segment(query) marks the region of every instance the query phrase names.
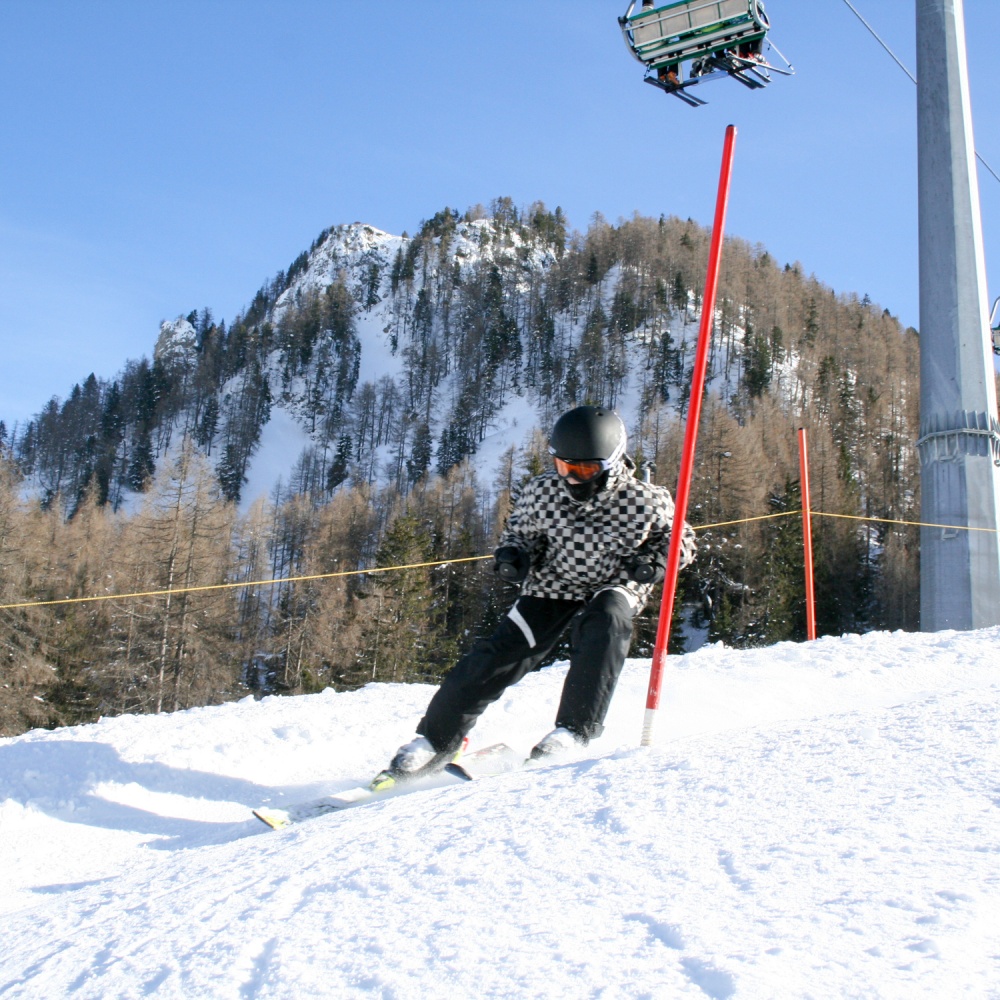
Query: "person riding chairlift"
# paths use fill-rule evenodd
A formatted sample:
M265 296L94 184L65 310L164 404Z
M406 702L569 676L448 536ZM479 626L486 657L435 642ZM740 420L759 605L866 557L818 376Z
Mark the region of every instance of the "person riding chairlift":
M675 63L660 67L657 71L657 78L663 84L677 87L681 86L681 81L679 75L679 64Z
M680 63L673 63L658 68L657 73L657 77L661 84L677 87L681 86L681 80L679 75ZM655 9L655 0L643 0L641 7L641 13L645 13Z
M680 66L679 62L662 66L657 69L657 78L661 84L668 86L679 87L683 84L679 74ZM735 54L739 58L746 61L763 62L762 44L761 39L753 42L745 43L739 46ZM646 13L654 10L656 6L655 0L643 0L641 7L641 13ZM727 54L731 54L727 49Z
M739 58L750 61L759 62L763 62L762 42L759 40L740 45L737 51Z

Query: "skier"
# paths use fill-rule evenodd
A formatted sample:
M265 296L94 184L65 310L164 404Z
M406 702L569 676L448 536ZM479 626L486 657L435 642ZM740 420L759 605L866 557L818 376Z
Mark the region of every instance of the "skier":
M396 781L439 770L455 757L483 710L543 661L572 621L570 664L553 730L531 750L532 759L558 754L599 736L630 644L633 616L642 608L655 584L663 579L674 512L673 501L667 489L634 479L635 464L626 453L626 430L618 413L602 407L579 406L563 414L555 423L549 441L555 467L528 482L510 515L494 555L494 570L504 581L520 585L520 595L491 637L479 639L448 674L430 702L413 740L398 749L387 771ZM682 567L693 561L695 550L693 530L683 525Z

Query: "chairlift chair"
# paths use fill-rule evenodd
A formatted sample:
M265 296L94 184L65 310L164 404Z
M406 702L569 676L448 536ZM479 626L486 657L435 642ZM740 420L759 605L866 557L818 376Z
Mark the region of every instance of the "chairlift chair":
M645 81L679 98L691 106L700 106L707 102L690 92L690 88L708 79L729 75L752 90L762 88L770 82L772 72L790 76L795 71L767 37L770 25L762 0L676 0L634 13L637 0L631 0L626 12L619 20L625 42L633 56L646 66ZM784 67L772 65L764 55L764 41L784 62Z
M994 353L1000 355L1000 298L997 298L992 309L990 319L990 324L992 339L992 344Z

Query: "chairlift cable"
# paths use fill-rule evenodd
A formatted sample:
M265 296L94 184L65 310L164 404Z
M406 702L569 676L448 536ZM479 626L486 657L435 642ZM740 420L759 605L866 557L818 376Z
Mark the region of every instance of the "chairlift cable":
M872 26L861 14L851 2L851 0L843 0L846 4L866 28L910 79L915 84L917 84L917 79L913 74L879 35Z
M845 3L878 42L916 86L918 80L856 8L850 0L844 0ZM976 158L995 179L1000 183L1000 176L982 156L978 151L975 152Z
M977 151L976 153L976 157L979 161L996 180L1000 183L1000 176L983 158Z

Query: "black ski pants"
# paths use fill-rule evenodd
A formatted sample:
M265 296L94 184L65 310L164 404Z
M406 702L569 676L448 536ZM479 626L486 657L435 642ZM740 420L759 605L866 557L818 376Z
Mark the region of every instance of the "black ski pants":
M438 751L456 750L486 708L543 661L573 620L570 661L555 724L572 731L585 742L599 735L630 644L634 609L622 592L603 590L587 602L526 596L520 597L492 635L478 640L449 673L433 697L417 729Z

